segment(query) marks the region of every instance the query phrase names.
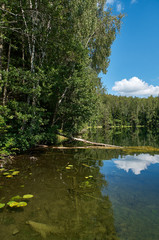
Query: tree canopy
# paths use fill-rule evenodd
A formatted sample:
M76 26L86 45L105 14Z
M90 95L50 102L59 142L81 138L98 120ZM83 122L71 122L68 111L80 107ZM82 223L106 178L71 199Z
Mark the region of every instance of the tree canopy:
M0 146L4 153L10 149L18 148L24 150L40 142L47 143L53 143L55 140L55 135L56 129L62 129L71 134L78 132L81 127L97 114L97 110L99 101L99 94L102 90L102 86L99 78L98 73L102 71L106 73L109 62L109 58L111 51L111 46L120 27L122 15L114 16L110 9L106 9L104 0L27 0L19 0L15 1L7 0L1 0L0 3L0 108L0 129L1 133Z

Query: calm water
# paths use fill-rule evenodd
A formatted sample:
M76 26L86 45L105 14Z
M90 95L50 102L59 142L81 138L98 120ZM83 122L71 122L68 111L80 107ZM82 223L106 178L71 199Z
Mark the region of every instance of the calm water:
M38 240L42 239L53 240L131 240L159 240L159 234L159 153L135 153L127 155L120 150L106 150L88 149L84 150L80 149L72 150L55 150L51 149L40 152L35 151L27 155L18 156L11 166L6 167L7 171L14 169L21 172L12 178L7 178L3 175L4 171L0 173L0 202L7 203L13 196L28 194L32 194L35 196L28 201L28 205L21 209L5 207L0 213L0 239L5 240Z

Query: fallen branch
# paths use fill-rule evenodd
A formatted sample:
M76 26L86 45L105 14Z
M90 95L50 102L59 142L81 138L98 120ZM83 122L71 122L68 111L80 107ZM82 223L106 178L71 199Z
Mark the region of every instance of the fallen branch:
M77 141L89 144L96 146L107 147L117 148L121 148L123 147L112 145L102 143L92 142L81 138L71 137L73 136L68 136L64 134L58 132L58 135L60 135L69 139L73 141Z
M96 146L90 145L92 146L84 146L78 147L80 146L71 147L57 146L50 147L53 149L60 149L64 150L73 149L112 149L110 150L114 149L115 150L119 149L123 149L123 147L117 146L111 147L113 146L108 145L110 146Z

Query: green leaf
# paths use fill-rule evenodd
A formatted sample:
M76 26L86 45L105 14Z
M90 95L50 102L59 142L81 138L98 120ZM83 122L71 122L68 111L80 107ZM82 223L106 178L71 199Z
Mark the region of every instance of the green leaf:
M13 176L9 174L10 175L5 176L8 178L12 178Z
M68 167L73 168L73 165L68 165Z
M0 209L3 208L4 208L5 204L6 203L0 203Z
M9 201L7 204L8 206L12 208L12 207L16 207L18 204L18 202L13 201Z
M15 171L11 174L14 176L19 174L21 172L19 171Z
M3 168L0 168L0 172L5 171L7 169Z
M11 201L14 201L22 199L23 198L18 195L13 197L12 196Z
M19 202L17 205L17 207L23 207L27 206L27 203L25 202Z
M71 169L71 167L66 167L67 170Z
M6 175L10 175L10 173L8 172L3 173L4 177Z
M34 197L34 196L30 194L25 194L27 195L23 195L24 200L25 199L29 199Z

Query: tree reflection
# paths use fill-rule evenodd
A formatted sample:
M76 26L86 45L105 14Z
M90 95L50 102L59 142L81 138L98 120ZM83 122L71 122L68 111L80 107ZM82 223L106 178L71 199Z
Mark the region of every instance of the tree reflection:
M95 159L101 159L101 156L96 156L96 152L91 150L88 155L88 151L77 151L74 155L74 161L72 162L70 158L69 163L73 164L73 170L67 171L62 167L60 171L63 179L67 187L68 194L62 209L58 207L60 216L63 216L59 222L60 226L62 223L64 231L66 235L66 239L79 239L83 240L88 239L104 240L105 239L114 240L118 239L115 231L113 213L111 203L108 196L103 196L102 191L103 188L106 187L107 183L103 176L100 172L100 167L103 161ZM100 151L100 154L104 154L104 152ZM85 153L88 158L85 157ZM56 209L58 205L57 202Z
M6 226L5 219L10 219L11 213L5 209L2 214L1 227L1 235L7 239L11 239L13 228L18 227L19 232L16 236L16 240L25 240L32 239L39 240L45 236L47 240L52 240L53 238L57 240L63 240L67 239L72 240L118 240L114 225L114 220L112 206L108 196L102 194L103 190L107 185L105 178L100 172L100 168L102 165L102 159L111 158L114 152L109 151L109 158L106 150L97 151L89 150L84 150L72 151L68 150L64 151L57 150L52 152L48 151L41 154L34 154L37 160L35 163L27 156L19 156L17 161L14 162L12 168L21 169L20 174L13 180L5 181L5 189L9 189L9 191L1 191L4 198L9 199L13 196L18 195L22 196L28 193L35 195L32 200L22 212L12 211L12 220L11 225ZM6 230L11 227L11 232ZM118 155L116 151L114 156ZM17 187L23 185L23 188ZM26 222L30 224L28 226Z

